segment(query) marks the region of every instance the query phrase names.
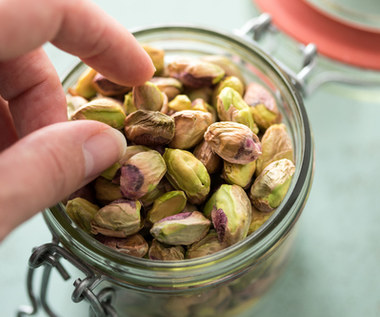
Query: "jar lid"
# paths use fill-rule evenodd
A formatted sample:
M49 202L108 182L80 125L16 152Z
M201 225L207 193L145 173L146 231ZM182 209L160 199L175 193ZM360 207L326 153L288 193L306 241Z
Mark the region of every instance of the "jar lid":
M253 0L262 11L271 14L273 22L277 27L297 40L306 44L312 42L316 44L320 53L333 59L355 66L377 70L380 70L380 31L361 27L356 24L345 23L340 19L336 19L320 10L305 0Z

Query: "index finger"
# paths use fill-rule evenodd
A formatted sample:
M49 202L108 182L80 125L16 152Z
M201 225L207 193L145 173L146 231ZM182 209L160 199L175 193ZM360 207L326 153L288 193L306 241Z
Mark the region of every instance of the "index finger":
M121 84L131 86L140 84L147 80L153 75L154 67L149 57L136 40L124 27L91 2L86 0L38 0L34 1L16 0L1 0L0 5L0 53L0 60L5 61L22 55L36 48L49 41L61 49L79 57L87 64L111 80Z

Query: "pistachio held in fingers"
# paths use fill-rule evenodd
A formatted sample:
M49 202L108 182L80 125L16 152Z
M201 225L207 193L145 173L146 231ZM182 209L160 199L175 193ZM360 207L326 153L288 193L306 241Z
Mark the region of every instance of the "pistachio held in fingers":
M230 121L223 121L221 122L215 122L209 126L204 135L204 139L211 147L212 151L228 162L238 164L246 164L257 159L261 154L261 144L259 138L246 126L242 124Z
M106 236L115 237L125 237L136 233L142 228L140 212L141 206L140 201L134 201L122 199L121 200L117 200L99 209L91 221L91 231L94 235L99 233Z
M152 111L138 110L126 116L125 123L125 127L124 129L127 139L135 143L135 144L151 146L156 145L165 145L171 142L175 134L175 123L173 118L167 115L157 111Z
M119 238L103 236L98 236L96 239L104 245L114 250L123 254L140 258L144 257L148 253L149 246L147 242L142 235L137 233L123 238Z
M295 171L295 166L292 161L285 159L281 159L271 163L265 167L258 177L255 180L250 189L250 198L254 206L259 210L263 212L270 212L279 206L288 191L291 181Z
M245 191L239 185L233 185L223 184L211 197L207 202L204 208L204 213L206 217L211 218L215 229L218 235L219 241L224 243L227 245L231 245L242 240L247 236L249 227L251 220L251 203Z
M166 245L162 243L155 239L153 239L152 242L151 246L150 246L148 255L151 260L171 261L183 260L184 258L185 249L180 245L173 246L171 245Z
M93 85L96 91L102 95L105 96L116 96L124 94L130 91L131 91L132 87L123 86L113 82L108 79L104 76L98 73L97 73L93 79Z
M225 73L223 69L217 65L207 62L202 61L197 59L178 59L168 64L168 71L170 76L176 78L181 81L183 85L188 86L194 88L207 87L213 85L217 83L224 77Z
M175 133L173 138L169 144L170 147L180 149L189 149L193 147L202 141L204 133L208 127L212 122L212 115L208 112L188 110L182 110L184 111L179 111L173 114L172 117L175 123Z
M160 111L164 104L165 98L164 94L160 90L153 82L147 81L142 85L133 87L132 92L133 104L136 109L145 110L156 111Z
M201 204L206 198L210 190L210 186L211 180L206 168L192 153L184 150L167 148L163 156L167 167L166 177L175 189L184 191L190 203L197 204Z
M91 222L95 214L98 212L99 208L98 206L90 202L85 199L80 197L77 197L73 199L68 201L66 205L66 211L69 216L78 226L84 230L89 233L91 230Z
M179 213L185 208L187 201L186 194L182 191L169 191L164 194L156 199L153 204L152 208L149 210L146 218L149 222L154 223L162 219Z
M95 96L97 92L96 91L93 83L93 79L96 75L97 73L98 72L93 69L89 67L87 67L82 73L78 79L75 85L70 91L70 93L76 96L80 96L84 98L89 99Z
M145 51L147 52L151 59L156 70L155 75L159 74L163 71L164 67L164 60L165 54L164 50L161 49L150 45L144 44L142 46Z
M109 125L114 128L120 130L124 127L124 121L126 117L125 113L120 103L110 98L99 98L91 101L83 105L74 112L71 117L71 120L81 120L86 119L99 121Z
M123 195L125 197L132 200L138 199L155 189L165 174L167 169L163 158L156 150L150 150L135 154L124 163L120 169L120 188Z
M193 212L181 213L168 217L162 219L154 224L150 231L151 235L160 242L171 245L189 245L202 239L206 235L209 230L211 223L201 212L195 211Z

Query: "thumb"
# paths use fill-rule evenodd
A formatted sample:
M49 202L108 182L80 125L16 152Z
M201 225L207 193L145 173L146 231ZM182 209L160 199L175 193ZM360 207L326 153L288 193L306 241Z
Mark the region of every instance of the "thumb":
M125 153L126 143L124 136L118 131L102 123L88 120L58 123L45 127L30 134L22 139L0 154L0 241L15 227L41 210L54 204L93 179L101 172L118 160Z

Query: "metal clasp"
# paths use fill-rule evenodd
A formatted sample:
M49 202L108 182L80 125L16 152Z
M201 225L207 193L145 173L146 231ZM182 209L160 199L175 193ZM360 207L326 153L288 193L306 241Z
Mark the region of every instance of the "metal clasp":
M280 61L274 58L275 62L288 74L292 82L295 86L304 96L308 95L308 92L306 84L307 77L316 65L317 51L317 46L312 43L299 46L301 53L301 68L298 73L293 71L286 65ZM273 25L271 16L267 13L262 13L262 14L248 21L239 29L235 31L235 34L244 38L258 42L262 38L264 34L269 33L274 34L278 32L277 28Z
M51 272L55 267L65 281L69 279L70 275L60 262L62 257L86 275L84 279L77 278L74 283L74 290L72 294L72 301L78 303L85 299L90 305L90 316L95 317L117 317L117 314L111 304L115 292L112 287L108 287L104 288L95 295L94 290L104 279L103 277L98 275L90 268L85 264L81 262L65 249L59 246L57 239L53 238L52 243L48 243L34 248L28 263L29 267L27 277L27 292L32 306L20 306L17 316L20 317L36 315L40 307L50 317L59 317L52 310L47 302L47 290ZM34 291L33 283L36 269L43 266L43 272L39 299Z

